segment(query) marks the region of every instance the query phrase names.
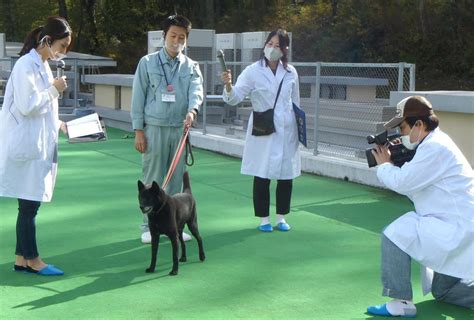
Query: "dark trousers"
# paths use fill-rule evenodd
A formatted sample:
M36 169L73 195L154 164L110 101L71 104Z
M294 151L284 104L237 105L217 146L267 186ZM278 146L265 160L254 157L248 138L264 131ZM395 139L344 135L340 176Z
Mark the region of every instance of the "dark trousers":
M265 217L269 216L270 200L270 184L271 180L258 177L254 177L253 190L253 199L255 216L260 217ZM285 215L290 212L290 207L292 188L292 180L278 180L277 184L276 193L276 210L277 214Z
M15 254L21 256L29 260L36 258L39 256L37 248L36 235L35 218L38 212L41 202L19 199L18 198L19 210L16 227L16 235L17 237Z

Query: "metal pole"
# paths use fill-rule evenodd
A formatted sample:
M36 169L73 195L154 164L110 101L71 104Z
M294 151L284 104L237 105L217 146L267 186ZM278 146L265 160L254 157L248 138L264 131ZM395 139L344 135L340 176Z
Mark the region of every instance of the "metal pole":
M415 91L415 64L412 64L410 67L410 91Z
M320 82L321 70L321 62L318 62L316 68L316 80L315 97L316 101L315 102L314 123L314 147L313 154L316 155L318 154L318 114L320 106L320 86L321 80Z
M78 66L77 59L74 59L74 95L73 93L74 101L74 109L78 108L77 107L77 93L79 84L78 81Z
M203 122L203 134L206 134L206 117L207 111L206 113L207 105L207 76L205 79L203 75L203 91L204 95L203 104L203 108L202 112L203 118L202 116ZM206 60L204 63L204 75L207 75L208 63Z
M404 62L400 62L399 64L398 81L398 91L403 91L403 87L404 71L404 67L405 63Z

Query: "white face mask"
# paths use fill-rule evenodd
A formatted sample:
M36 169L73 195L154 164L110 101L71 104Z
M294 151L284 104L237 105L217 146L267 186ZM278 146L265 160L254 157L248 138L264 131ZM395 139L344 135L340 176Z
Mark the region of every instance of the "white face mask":
M269 47L265 47L264 50L264 54L266 58L270 61L278 61L283 55L283 54L279 48Z
M64 59L65 57L66 59L66 54L61 53L57 52L51 60L55 61L59 61ZM50 52L52 53L52 51L50 48Z
M49 51L50 55L50 59L54 61L59 61L65 58L66 56L67 55L62 53L58 52L57 51L55 55L50 45L46 42L45 44L47 47ZM45 41L46 37L45 35L40 41L40 43L44 41Z
M166 43L166 48L170 51L178 53L183 51L185 47L185 44L180 43L176 45L173 45Z
M420 130L416 141L415 142L411 142L410 140L410 136L414 126L411 129L409 134L408 135L404 135L400 137L401 140L403 145L408 149L410 150L414 150L419 144L419 138L421 134L421 132Z

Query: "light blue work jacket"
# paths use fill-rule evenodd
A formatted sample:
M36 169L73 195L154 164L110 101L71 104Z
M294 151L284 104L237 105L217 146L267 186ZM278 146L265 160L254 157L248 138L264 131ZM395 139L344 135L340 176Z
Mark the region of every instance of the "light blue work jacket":
M198 110L203 101L203 80L198 63L181 53L173 60L168 55L163 48L158 52L146 55L140 60L134 77L131 108L131 116L133 129L143 129L146 124L152 125L176 127L182 127L187 113L194 109ZM162 102L162 94L167 92L168 85L172 85L175 96L175 102Z

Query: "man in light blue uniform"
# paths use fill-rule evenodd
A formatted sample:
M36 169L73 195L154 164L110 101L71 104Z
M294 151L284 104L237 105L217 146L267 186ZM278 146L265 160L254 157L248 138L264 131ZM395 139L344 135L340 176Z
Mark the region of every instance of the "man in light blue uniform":
M203 99L203 80L198 63L192 60L182 53L191 29L191 22L183 16L173 15L166 19L163 27L164 37L164 48L159 51L145 56L140 60L134 77L131 108L132 125L135 132L135 149L142 154L143 183L150 184L154 181L161 185L171 164L175 152L183 132L183 123L190 126L196 118ZM169 196L182 191L182 177L185 170L184 156L182 156L177 166L173 176L166 189ZM147 216L143 215L144 219L141 229L143 243L151 243L151 238L148 226ZM183 239L189 240L190 236L183 233Z

